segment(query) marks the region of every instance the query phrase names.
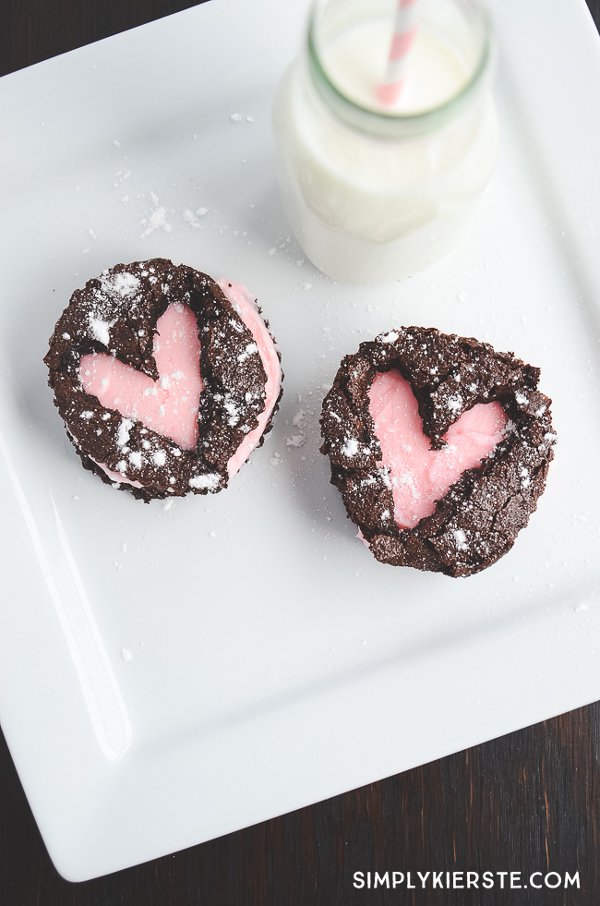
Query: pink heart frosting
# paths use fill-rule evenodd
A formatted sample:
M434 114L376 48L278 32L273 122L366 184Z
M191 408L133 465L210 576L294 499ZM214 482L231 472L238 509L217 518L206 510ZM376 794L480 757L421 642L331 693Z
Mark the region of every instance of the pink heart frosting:
M95 353L82 357L80 367L82 383L85 390L98 398L102 406L116 410L127 418L141 422L147 427L172 440L184 449L195 449L198 438L198 409L203 383L200 371L200 346L196 317L189 307L172 303L157 321L153 352L159 376L158 382L107 353Z
M104 352L83 356L80 363L80 377L85 390L98 398L102 406L118 411L126 418L140 422L163 436L170 438L186 450L196 449L199 432L198 414L200 395L204 386L200 369L200 346L196 317L188 306L172 303L157 321L153 353L159 375L158 382ZM256 427L246 435L228 462L227 470L230 477L236 474L259 443L279 398L282 377L278 355L272 338L249 291L242 285L219 279L219 285L235 310L253 336L267 377L265 388L265 408L258 418ZM97 463L113 481L142 487L138 482L111 471L105 464Z
M423 518L433 513L437 501L441 499L466 470L478 467L503 438L507 420L506 413L499 403L478 404L466 411L450 428L445 436L446 446L440 450L430 450L430 440L423 432L417 402L409 382L396 370L376 374L369 392L370 411L382 452L382 466L387 467L391 477L395 520L400 529L412 529Z

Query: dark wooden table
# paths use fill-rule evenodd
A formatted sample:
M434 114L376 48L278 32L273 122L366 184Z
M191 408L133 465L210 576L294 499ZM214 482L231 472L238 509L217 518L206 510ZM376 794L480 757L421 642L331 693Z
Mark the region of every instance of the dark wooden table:
M0 906L341 906L395 904L482 906L569 904L600 906L600 707L598 703L397 776L152 863L80 885L68 884L57 875L46 853L3 738L0 735ZM0 0L0 70L2 74L194 4L177 0ZM429 891L355 890L351 884L354 871L489 870L580 872L580 890ZM596 22L600 25L600 0L587 0Z

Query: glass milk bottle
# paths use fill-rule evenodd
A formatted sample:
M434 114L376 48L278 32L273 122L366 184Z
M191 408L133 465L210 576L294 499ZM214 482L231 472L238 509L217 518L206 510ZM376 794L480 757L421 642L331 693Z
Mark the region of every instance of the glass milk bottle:
M306 255L327 275L344 282L368 284L394 281L410 276L451 251L469 219L473 203L490 178L497 153L497 123L488 83L491 55L490 31L487 17L478 0L319 0L312 9L304 48L279 87L273 110L281 195L290 224ZM388 84L390 67L396 67L397 84Z

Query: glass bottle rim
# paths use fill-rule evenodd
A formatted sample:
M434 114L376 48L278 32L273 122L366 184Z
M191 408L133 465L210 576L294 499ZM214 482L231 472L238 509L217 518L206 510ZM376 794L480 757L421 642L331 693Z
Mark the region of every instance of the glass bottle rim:
M494 51L490 18L484 6L478 2L477 10L480 17L483 39L479 57L464 85L456 92L441 103L426 110L413 113L384 112L367 107L348 97L338 88L327 72L321 61L316 41L317 15L323 0L314 0L310 14L306 36L306 48L308 52L309 69L320 95L343 119L358 130L380 136L395 138L405 135L418 135L439 129L463 111L477 93L491 65Z

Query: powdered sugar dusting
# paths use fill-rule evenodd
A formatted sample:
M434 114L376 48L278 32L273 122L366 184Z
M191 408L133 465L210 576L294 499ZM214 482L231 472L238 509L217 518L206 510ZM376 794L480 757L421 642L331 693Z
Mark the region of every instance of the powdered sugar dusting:
M142 464L142 456L141 452L137 451L132 451L129 455L129 460L133 466L137 469L141 468Z
M458 551L464 551L468 549L468 545L466 535L464 531L459 529L453 531L453 537Z
M349 457L353 457L357 455L359 451L359 444L357 439L353 438L348 438L341 451L343 455Z
M98 342L107 347L110 342L110 328L112 324L101 319L91 316L89 319L90 328L92 335Z
M258 353L258 345L254 342L252 342L247 345L245 349L238 357L238 362L242 363L251 356Z
M208 212L208 207L199 207L194 211L190 209L185 209L182 214L184 220L186 224L194 229L200 229L201 225L201 219L205 217Z
M164 449L159 449L154 451L152 455L152 460L154 464L158 467L163 467L166 463L166 453Z
M168 220L166 208L159 204L159 198L153 193L151 193L151 199L155 207L147 217L142 220L142 223L145 227L144 231L141 233L140 238L145 238L159 229L165 232L172 232L172 227Z
M189 479L189 486L198 490L207 490L213 492L217 490L220 481L220 477L218 473L210 473L205 475L195 476Z
M117 446L122 447L128 443L130 436L130 432L133 426L133 421L124 417L119 426L117 434Z
M461 409L463 405L463 398L459 394L455 394L457 395L450 396L447 401L447 406L449 410L453 413L458 413Z
M118 272L112 274L108 273L104 273L101 278L101 288L104 293L109 296L117 295L123 298L130 296L139 290L140 283L139 279L135 275L128 272Z

